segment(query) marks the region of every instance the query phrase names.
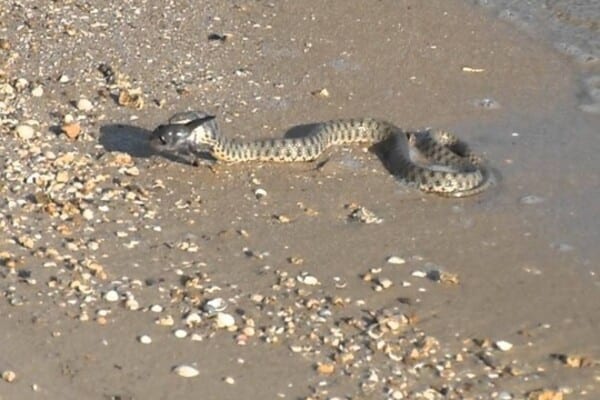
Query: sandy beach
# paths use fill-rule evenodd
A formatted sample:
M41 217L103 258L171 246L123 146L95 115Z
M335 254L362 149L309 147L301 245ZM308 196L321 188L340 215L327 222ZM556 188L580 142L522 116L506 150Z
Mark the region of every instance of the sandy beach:
M462 1L238 1L234 2L74 1L35 2L5 0L0 9L0 399L451 399L600 399L600 247L599 100L600 66L584 46L577 55L491 11ZM454 132L490 161L499 182L478 196L457 200L425 194L401 185L364 146L333 149L320 163L191 165L186 156L158 153L149 146L150 131L178 111L202 110L216 115L224 135L246 139L283 136L302 125L337 118L373 116L407 128L437 127Z

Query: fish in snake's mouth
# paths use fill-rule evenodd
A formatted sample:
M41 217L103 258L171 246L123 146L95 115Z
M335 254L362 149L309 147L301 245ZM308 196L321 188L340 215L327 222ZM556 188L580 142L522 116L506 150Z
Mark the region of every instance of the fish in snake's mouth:
M159 125L152 133L150 137L150 143L152 147L158 150L175 151L180 149L185 146L184 144L192 131L185 125L173 124L169 124L167 125Z

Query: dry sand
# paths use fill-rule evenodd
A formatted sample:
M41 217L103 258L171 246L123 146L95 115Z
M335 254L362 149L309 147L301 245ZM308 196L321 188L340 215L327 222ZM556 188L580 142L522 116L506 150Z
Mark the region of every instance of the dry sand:
M0 399L50 398L129 399L320 399L351 398L594 399L600 397L600 251L597 245L600 185L598 171L598 115L579 110L579 65L549 47L461 2L382 1L174 2L39 2L7 0L0 9L0 169L0 294L0 372ZM487 156L502 178L497 186L482 195L458 201L425 195L399 185L374 155L358 148L334 150L322 169L310 164L193 167L183 158L153 154L147 143L148 132L175 112L199 108L216 114L226 135L250 138L281 135L294 126L338 117L377 116L405 127L433 126L453 130ZM233 316L236 325L220 328L205 309L206 300L225 299L224 324ZM145 102L140 110L119 104L119 92L140 88ZM369 225L347 218L360 205L383 220ZM60 129L70 119L79 123L82 132L72 141ZM172 372L178 365L192 365L200 374L187 379ZM405 264L388 264L389 256L401 257ZM151 344L140 344L141 335L149 335ZM176 338L175 330L184 329L186 338ZM447 271L440 283L434 271ZM257 198L256 189L266 190L266 197ZM503 352L501 340L513 344Z

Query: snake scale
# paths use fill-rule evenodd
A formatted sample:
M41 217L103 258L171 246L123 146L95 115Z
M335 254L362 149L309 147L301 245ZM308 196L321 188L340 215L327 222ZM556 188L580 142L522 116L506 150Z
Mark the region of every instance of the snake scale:
M170 151L186 150L196 152L206 149L217 160L233 163L252 161L291 162L313 161L331 146L358 143L376 143L381 150L383 160L390 172L401 181L422 191L449 197L463 197L478 194L491 185L492 178L484 160L470 150L468 145L449 132L435 130L405 131L386 121L373 118L341 119L319 123L308 135L298 138L279 138L244 141L226 137L219 130L215 117L202 112L184 112L173 115L167 124L158 126L151 134L151 143L156 149ZM425 165L414 162L411 158L411 146L427 161Z

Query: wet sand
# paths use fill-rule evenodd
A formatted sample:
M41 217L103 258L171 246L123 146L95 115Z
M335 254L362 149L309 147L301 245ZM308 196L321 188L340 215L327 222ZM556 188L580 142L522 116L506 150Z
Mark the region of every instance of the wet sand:
M597 165L599 116L582 110L582 69L590 68L478 8L456 1L429 3L408 1L350 2L240 2L235 5L149 2L116 7L105 1L91 5L63 2L33 8L33 2L11 2L0 11L1 126L0 246L0 371L14 371L15 381L0 380L0 398L207 398L211 399L456 398L536 398L535 390L545 390L548 398L597 398L600 392L600 313L598 227L600 185ZM196 108L215 113L226 135L248 138L280 136L293 126L341 117L376 116L406 127L432 126L452 130L488 158L500 177L498 185L480 196L458 200L425 195L396 183L376 156L358 147L333 150L324 166L253 164L195 168L182 158L154 154L146 142L150 130L176 112ZM205 307L206 300L224 298L236 326L217 327ZM143 91L144 105L140 110L118 105L118 94L129 87ZM369 225L348 218L354 208L363 206L383 221ZM69 140L59 129L71 117L83 128L76 140ZM200 375L188 379L174 374L173 367L184 364L196 368ZM97 70L103 62L118 76L113 82ZM15 131L16 125L34 126L33 138ZM92 101L91 110L76 108L80 97ZM386 262L391 255L404 259L403 265ZM431 271L448 272L441 283ZM139 343L143 334L153 339L151 344ZM514 345L502 352L502 340ZM211 32L225 39L209 40ZM177 328L188 335L177 339Z

